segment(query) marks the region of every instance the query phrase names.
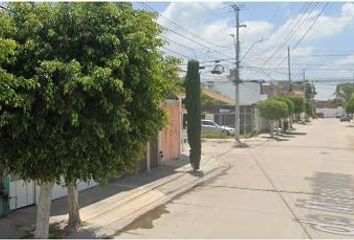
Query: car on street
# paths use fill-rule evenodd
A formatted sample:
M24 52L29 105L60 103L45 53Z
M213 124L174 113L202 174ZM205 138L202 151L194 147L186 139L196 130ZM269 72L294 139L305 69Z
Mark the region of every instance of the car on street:
M202 129L202 133L205 134L220 134L231 135L235 134L235 129L231 127L219 125L213 121L211 120L207 120L203 119L201 122Z
M343 122L345 121L350 122L351 120L349 116L341 116L340 121Z

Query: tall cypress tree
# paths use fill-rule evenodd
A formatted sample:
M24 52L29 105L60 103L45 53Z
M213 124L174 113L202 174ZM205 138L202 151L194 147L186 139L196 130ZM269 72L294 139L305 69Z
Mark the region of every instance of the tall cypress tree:
M190 147L190 162L194 170L195 171L199 169L201 154L201 114L200 91L200 83L199 66L199 62L195 60L189 60L188 65L186 79L185 83L186 91L186 98L187 120L188 123L187 128L188 140Z

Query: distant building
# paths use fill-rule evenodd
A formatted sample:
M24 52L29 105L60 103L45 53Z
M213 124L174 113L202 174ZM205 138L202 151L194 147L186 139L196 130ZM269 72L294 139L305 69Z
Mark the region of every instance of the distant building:
M260 117L256 105L257 101L267 100L267 95L263 93L262 85L264 81L252 81L248 82L244 82L240 84L240 134L246 134L254 132L258 133L267 130L268 126L266 121ZM231 82L205 82L202 88L203 93L219 101L224 102L225 103L212 106L204 107L202 110L204 116L210 120L213 120L220 125L235 127L235 85Z
M316 112L318 113L322 113L325 118L333 118L344 115L345 113L345 111L343 107L341 102L334 100L329 100L323 101L317 100L316 102L315 100L316 108Z
M257 103L258 101L265 100L267 99L268 95L264 93L263 88L263 83L265 83L261 80L258 81L256 79L255 81L251 81L243 82L239 85L240 87L240 105L251 105ZM203 85L208 89L234 100L235 98L235 86L232 82L228 81L218 82L213 82L209 81L211 82L205 82Z

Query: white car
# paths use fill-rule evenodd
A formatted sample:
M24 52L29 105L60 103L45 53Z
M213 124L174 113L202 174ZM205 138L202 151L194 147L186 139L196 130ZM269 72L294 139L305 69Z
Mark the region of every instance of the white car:
M235 129L231 127L218 125L218 124L213 121L209 120L204 120L204 118L201 122L202 128L202 133L207 134L219 134L232 135L235 133Z

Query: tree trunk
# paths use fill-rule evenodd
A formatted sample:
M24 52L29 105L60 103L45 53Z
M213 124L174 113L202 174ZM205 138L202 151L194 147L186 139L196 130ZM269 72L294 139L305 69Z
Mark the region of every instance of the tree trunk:
M275 131L277 136L279 136L279 120L278 120L274 123L276 123L276 131Z
M274 134L273 130L274 132L273 122L271 121L269 122L270 126L270 134L271 138L274 138Z
M73 183L69 183L67 189L68 187L68 197L69 215L68 226L71 227L76 228L80 226L82 222L81 221L79 209L78 195L78 191L77 186Z
M51 200L52 190L54 183L55 182L47 182L40 185L40 191L39 200L37 208L37 214L36 225L35 236L33 236L37 239L48 239L49 233L49 221L51 205Z
M289 119L289 124L290 122L289 128L290 130L293 129L293 115L291 115Z

